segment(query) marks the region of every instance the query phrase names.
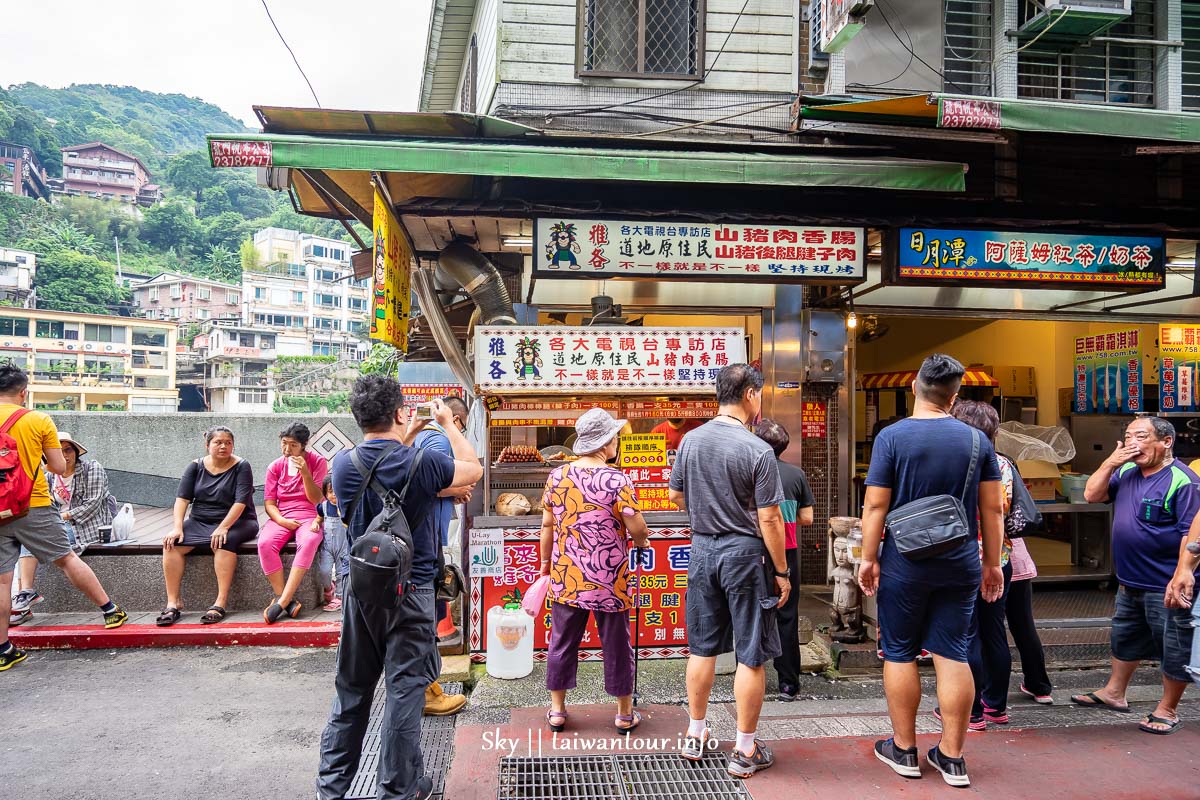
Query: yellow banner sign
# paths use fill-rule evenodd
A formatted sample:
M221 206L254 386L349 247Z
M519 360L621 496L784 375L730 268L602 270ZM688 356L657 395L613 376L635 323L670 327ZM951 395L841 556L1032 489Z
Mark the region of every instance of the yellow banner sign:
M408 322L410 311L410 273L413 257L406 240L400 230L400 224L380 191L376 188L374 194L374 253L372 311L370 338L390 344L403 352L407 350Z
M667 467L667 453L666 438L664 434L631 434L622 436L619 443L620 448L618 466L623 468L630 467Z

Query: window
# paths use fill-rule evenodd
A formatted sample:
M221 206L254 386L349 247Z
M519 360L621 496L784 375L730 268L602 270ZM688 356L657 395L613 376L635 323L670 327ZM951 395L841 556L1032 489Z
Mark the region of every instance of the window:
M315 244L311 246L311 252L314 257L319 257L324 258L326 255L326 248L321 245L315 245Z
M173 284L170 288L170 295L171 299L180 299L182 296L182 284Z
M136 346L155 347L167 347L167 335L166 331L155 328L134 327L132 330L132 344Z
M101 342L126 343L127 328L120 326L97 324L85 324L84 329L84 337L86 341Z
M278 314L255 314L255 324L275 327L298 328L302 328L306 327L306 317Z
M341 276L337 271L326 269L317 269L315 272L315 277L317 281L328 283L334 283L340 280Z
M159 298L159 287L150 287L148 290L148 298L150 302L158 302Z
M209 300L211 297L211 288L204 286L197 286L197 298L201 300Z
M363 312L366 308L366 301L364 298L350 297L348 300L348 307L350 311Z
M1184 45L1182 52L1182 106L1184 110L1200 111L1200 2L1185 0L1182 6L1182 38Z
M124 373L124 359L119 356L97 356L86 356L84 360L84 372L93 374L106 375L119 375Z
M992 43L992 0L946 0L945 11L943 72L944 80L943 91L982 96L991 95Z
M583 45L579 70L582 74L695 78L703 72L703 48L704 26L700 11L701 0L580 0Z
M76 358L72 356L67 358L60 357L42 356L38 355L35 359L35 371L39 372L64 373L73 373L78 371L78 362Z
M366 332L367 328L367 324L365 321L357 320L353 320L348 323L348 332L355 334L362 334Z
M366 288L368 285L368 280L365 278L361 279L357 279L350 282L350 285L357 288Z
M202 320L206 320L210 318L210 310L205 308L201 308L196 310L196 318Z
M29 320L6 317L0 317L0 335L11 336L29 336Z
M1104 33L1106 41L1086 44L1071 50L1060 51L1038 41L1018 55L1018 97L1133 106L1153 106L1155 83L1155 46L1134 44L1126 40L1155 39L1154 12L1155 0L1133 0L1131 15ZM1018 22L1022 24L1041 10L1041 5L1030 0L1020 0Z
M312 347L312 355L317 356L339 356L341 352L341 345L325 342L313 342Z
M329 258L333 260L344 261L345 259L345 250L338 248L329 248Z
M322 317L314 317L314 327L318 329L340 331L341 329L341 320Z
M169 413L178 411L178 400L170 397L140 397L134 396L130 398L130 411L138 412Z
M253 288L255 301L260 302L266 302L268 295L268 291L266 287L261 287L257 286Z
M250 389L240 388L238 391L238 399L240 403L257 404L265 404L268 400L268 391L265 389Z
M293 277L307 277L307 268L302 264L289 263L287 266L287 275Z
M314 303L318 306L330 308L341 308L341 297L336 295L325 293L314 293Z
M166 353L160 352L154 352L142 349L134 349L132 352L132 367L136 369L166 369L167 365L167 357Z
M303 305L305 301L304 296L304 292L300 291L292 291L292 303L298 305Z
M473 114L476 110L476 91L477 69L477 39L473 33L470 39L467 58L460 91L459 110L464 113Z
M36 321L35 332L35 337L40 338L65 339L65 334L64 323L56 321L43 321Z
M260 337L260 345L261 349L266 350L274 349L276 340L274 335L261 334Z
M226 300L227 304L232 305L240 305L240 294L231 292L226 294Z
M170 384L170 378L167 376L152 376L134 376L134 386L137 388L150 388L163 389L172 388Z

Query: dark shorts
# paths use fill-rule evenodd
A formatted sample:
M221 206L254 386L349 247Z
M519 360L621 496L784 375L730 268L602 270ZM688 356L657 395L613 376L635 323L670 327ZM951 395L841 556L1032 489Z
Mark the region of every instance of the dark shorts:
M931 653L953 661L967 663L970 649L970 628L979 584L943 586L903 581L890 577L885 567L881 572L877 597L877 609L880 645L886 661L904 663L915 662L923 648Z
M1154 660L1160 662L1162 675L1170 679L1180 681L1191 681L1192 677L1187 668L1192 649L1193 635L1190 610L1164 608L1164 593L1130 588L1122 585L1118 589L1110 636L1112 655L1116 660L1132 662Z
M184 539L180 546L197 548L194 552L201 554L211 553L211 536L221 521L204 521L188 517L184 523ZM229 530L225 543L220 549L231 552L237 553L240 547L255 538L259 532L258 520L248 514L244 514Z
M757 668L782 653L775 611L777 599L768 592L764 563L766 548L758 537L732 534L717 536L694 534L691 543L686 601L686 618L690 654L703 657L713 657L734 650L738 664Z

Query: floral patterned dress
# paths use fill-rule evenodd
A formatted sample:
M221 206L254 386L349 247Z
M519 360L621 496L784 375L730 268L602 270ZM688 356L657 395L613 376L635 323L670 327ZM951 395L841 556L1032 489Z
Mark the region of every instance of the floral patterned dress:
M585 468L566 464L553 471L548 477L543 497L543 506L554 517L554 534L551 561L549 596L556 602L587 610L612 612L627 610L632 607L629 582L628 535L623 517L636 513L639 509L636 491L627 475L611 467Z

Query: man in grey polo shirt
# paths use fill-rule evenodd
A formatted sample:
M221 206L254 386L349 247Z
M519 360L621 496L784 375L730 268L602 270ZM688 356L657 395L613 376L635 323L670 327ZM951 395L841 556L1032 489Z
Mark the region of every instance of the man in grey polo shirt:
M688 513L692 532L686 610L690 656L687 671L690 723L680 755L698 761L706 750L710 732L705 721L718 655L735 649L738 666L735 681L737 708L737 739L727 767L729 774L745 779L773 764L772 752L754 737L765 691L765 663L782 653L774 610L785 603L791 588L785 550L785 530L780 505L784 498L773 450L746 427L760 414L763 376L747 363L722 368L715 383L719 410L716 418L685 435L670 478L670 500Z

